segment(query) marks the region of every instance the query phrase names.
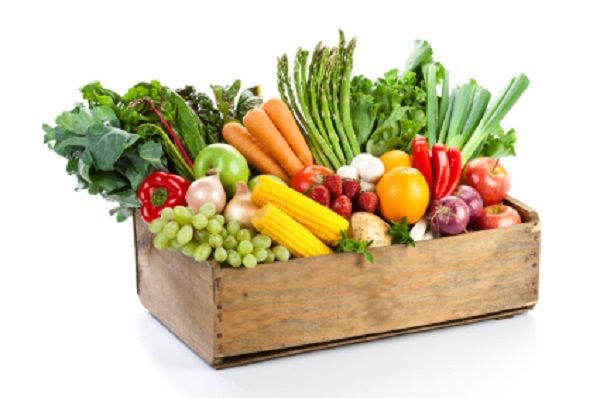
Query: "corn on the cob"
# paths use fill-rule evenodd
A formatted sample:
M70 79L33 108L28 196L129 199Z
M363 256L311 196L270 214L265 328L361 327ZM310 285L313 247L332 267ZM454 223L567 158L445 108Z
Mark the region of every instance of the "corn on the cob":
M268 203L272 203L301 224L321 240L330 245L334 245L341 237L341 231L349 229L349 224L347 220L331 210L296 191L268 177L260 177L254 189L252 195L252 200L257 206L262 207Z
M331 249L300 224L273 204L269 203L256 212L252 219L252 225L263 234L268 236L280 244L288 248L291 253L297 257L305 257L322 255L332 253Z

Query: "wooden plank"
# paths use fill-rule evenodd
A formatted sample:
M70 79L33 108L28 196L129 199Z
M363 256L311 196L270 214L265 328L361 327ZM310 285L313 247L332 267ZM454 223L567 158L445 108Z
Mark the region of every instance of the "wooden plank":
M214 363L215 331L215 311L213 281L215 263L204 262L199 263L178 253L153 249L151 242L152 236L144 222L136 215L134 222L137 247L136 251L138 294L143 305L173 333L210 364Z
M216 357L227 357L299 346L429 325L532 306L537 302L539 235L537 220L502 229L482 231L418 243L416 248L395 246L373 249L375 263L371 265L355 254L338 254L263 265L248 272L235 269L218 269L216 276L217 327Z
M314 351L333 348L341 346L397 336L439 329L455 326L464 325L492 319L503 319L510 318L527 311L533 308L533 306L528 307L504 311L492 314L488 314L459 320L455 320L442 323L412 328L344 339L320 343L311 344L278 350L266 351L255 353L223 358L218 358L213 365L216 369L222 369L244 365L263 361L278 358Z

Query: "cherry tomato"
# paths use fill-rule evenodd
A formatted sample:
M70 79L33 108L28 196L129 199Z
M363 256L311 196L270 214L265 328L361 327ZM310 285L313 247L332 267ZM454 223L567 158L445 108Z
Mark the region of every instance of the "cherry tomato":
M291 182L291 187L297 191L302 193L306 193L313 185L317 184L321 184L326 176L333 174L333 171L327 167L315 165L311 165L306 167L294 175Z

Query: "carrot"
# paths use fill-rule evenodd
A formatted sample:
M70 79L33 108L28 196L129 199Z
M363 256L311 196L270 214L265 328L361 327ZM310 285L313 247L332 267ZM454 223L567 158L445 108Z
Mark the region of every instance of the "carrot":
M301 162L263 109L257 108L248 112L243 118L243 122L250 133L283 168L289 176L293 176L304 167Z
M252 166L262 173L274 175L289 183L290 179L286 173L279 165L250 134L244 126L236 122L229 122L223 126L222 134L226 142L239 150L249 163Z
M263 104L262 108L273 122L304 166L308 166L313 164L313 157L305 139L298 126L291 111L283 101L277 98L272 98Z

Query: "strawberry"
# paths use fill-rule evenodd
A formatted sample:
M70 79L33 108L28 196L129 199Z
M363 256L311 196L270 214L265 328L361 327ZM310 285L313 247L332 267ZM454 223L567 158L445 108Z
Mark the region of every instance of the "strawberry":
M334 199L331 209L338 214L344 218L349 219L352 213L352 201L347 195L341 195Z
M328 208L330 204L330 192L325 186L321 185L314 185L310 190L308 194L309 197L318 203Z
M370 191L366 191L360 193L357 201L359 209L366 212L373 213L376 211L379 204L379 199L376 193Z
M326 177L323 184L329 191L334 198L342 194L343 192L342 179L339 175L335 174L331 174Z
M349 198L351 200L353 200L357 195L360 191L360 185L358 181L351 179L344 179L342 183L343 190L343 194Z

